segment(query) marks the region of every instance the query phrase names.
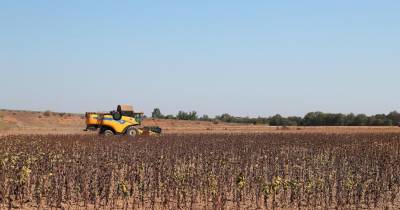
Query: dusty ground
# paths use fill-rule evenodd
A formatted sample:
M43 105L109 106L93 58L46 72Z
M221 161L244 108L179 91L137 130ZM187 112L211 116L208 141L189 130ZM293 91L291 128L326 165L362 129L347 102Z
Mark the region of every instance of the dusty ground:
M226 123L219 123L195 121L168 120L150 119L145 119L143 123L146 126L160 126L163 130L164 133L241 133L246 132L250 133L271 132L322 132L326 133L335 132L400 132L400 127L312 127L281 127L262 125L253 125ZM85 119L83 115L77 114L54 113L48 114L43 112L21 111L0 110L0 135L15 134L88 134L88 132L84 132L85 124Z

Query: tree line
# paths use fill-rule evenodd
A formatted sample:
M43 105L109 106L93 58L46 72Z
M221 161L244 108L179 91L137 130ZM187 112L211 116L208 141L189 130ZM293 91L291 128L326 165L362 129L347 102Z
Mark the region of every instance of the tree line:
M395 126L400 125L400 113L396 111L393 111L387 114L378 114L374 115L356 114L351 113L349 114L335 113L313 112L307 113L304 117L294 116L285 117L278 114L270 117L241 117L233 116L227 113L212 118L207 115L198 116L196 111L187 112L183 111L179 111L176 115L163 115L159 108L155 108L152 113L152 118L159 119L169 119L188 120L211 121L218 123L219 122L253 124L267 124L273 126Z

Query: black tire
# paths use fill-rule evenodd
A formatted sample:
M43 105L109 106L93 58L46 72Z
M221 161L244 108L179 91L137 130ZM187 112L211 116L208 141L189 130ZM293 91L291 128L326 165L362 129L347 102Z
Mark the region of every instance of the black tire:
M110 130L108 130L108 129L104 131L103 135L107 137L112 136L114 136L114 132Z
M105 137L114 136L114 132L112 130L104 128L102 128L100 132L100 135L107 136Z
M90 131L96 131L97 129L97 127L95 126L88 126L86 129Z
M125 134L130 137L133 138L137 137L139 134L137 129L133 127L129 127L126 131Z

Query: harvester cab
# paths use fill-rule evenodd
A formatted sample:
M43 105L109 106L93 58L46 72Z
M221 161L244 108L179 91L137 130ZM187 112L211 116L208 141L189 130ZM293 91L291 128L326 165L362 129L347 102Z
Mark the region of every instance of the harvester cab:
M142 126L142 121L144 116L142 112L134 112L133 107L129 105L118 105L117 110L108 113L94 112L87 112L85 116L86 116L86 127L85 131L97 131L98 129L99 134L107 136L118 135L127 135L133 137L145 135L161 135L161 128L157 126L150 127L146 127Z

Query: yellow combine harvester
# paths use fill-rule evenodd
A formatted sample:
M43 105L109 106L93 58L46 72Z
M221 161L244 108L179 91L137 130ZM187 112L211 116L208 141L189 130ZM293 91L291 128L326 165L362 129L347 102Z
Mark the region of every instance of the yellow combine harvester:
M108 113L90 112L86 113L86 127L85 131L95 131L99 130L99 134L107 136L116 135L127 135L133 137L144 135L161 135L161 128L156 126L150 127L145 127L141 126L142 121L143 117L143 112L134 112L133 107L128 105L118 105L117 110Z

